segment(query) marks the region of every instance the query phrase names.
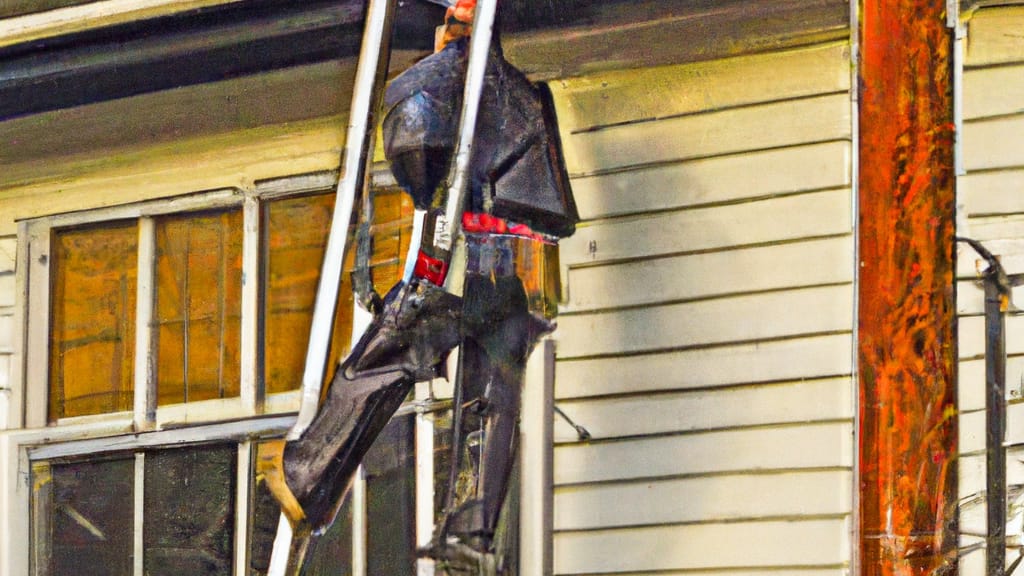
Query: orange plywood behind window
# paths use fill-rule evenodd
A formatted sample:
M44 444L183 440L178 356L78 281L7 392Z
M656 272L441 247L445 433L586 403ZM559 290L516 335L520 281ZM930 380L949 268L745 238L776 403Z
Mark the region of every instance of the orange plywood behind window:
M242 211L233 210L228 212L193 214L161 218L156 221L156 298L155 307L158 405L162 405L238 396L240 384L240 325L242 234Z
M134 316L136 297L138 232L135 221L98 228L61 231L54 234L53 250L52 337L50 369L49 421L60 418L129 410L132 406L135 331Z
M267 204L265 215L267 234L264 361L264 375L267 394L297 389L301 382L317 285L334 204L334 194L327 193L273 201ZM400 279L411 235L412 202L409 198L395 189L383 189L375 193L374 251L371 260L372 275L377 291L385 292ZM332 377L335 364L348 348L352 322L353 295L350 274L354 265L354 224L350 232L335 325L328 379Z
M335 197L332 193L294 198L288 198L269 202L266 207L267 243L265 315L264 376L267 393L277 393L297 388L301 381L315 295ZM351 291L342 289L339 295L339 311L348 311L336 320L336 330L343 325L350 325Z

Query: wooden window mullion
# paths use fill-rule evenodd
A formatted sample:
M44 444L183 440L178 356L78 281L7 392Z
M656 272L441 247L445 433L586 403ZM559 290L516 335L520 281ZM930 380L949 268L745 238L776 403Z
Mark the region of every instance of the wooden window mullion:
M133 410L135 427L138 431L152 428L155 421L156 389L154 347L154 314L155 246L155 226L152 218L143 217L139 219L138 270L135 327L136 341L135 345L136 355L134 382L135 393Z
M247 412L254 414L262 410L264 395L261 374L262 366L259 350L259 341L260 323L259 314L262 295L262 278L260 257L262 228L260 202L255 198L247 196L243 209L242 285L241 300L240 396Z

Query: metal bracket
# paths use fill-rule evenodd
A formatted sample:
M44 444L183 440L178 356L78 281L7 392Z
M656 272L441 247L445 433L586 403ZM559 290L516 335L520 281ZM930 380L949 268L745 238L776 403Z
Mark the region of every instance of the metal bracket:
M576 423L562 410L555 404L553 408L556 414L564 420L576 430L578 437L581 442L590 440L592 436L590 432L584 427Z
M985 304L986 426L987 536L986 540L987 576L1004 576L1013 572L1021 560L1016 560L1007 573L1005 566L1007 506L1005 434L1007 417L1006 412L1005 387L1006 381L1005 314L1011 304L1012 288L1024 284L1024 274L1008 275L997 258L979 242L970 238L957 237L956 241L968 244L989 264L981 273L985 290Z

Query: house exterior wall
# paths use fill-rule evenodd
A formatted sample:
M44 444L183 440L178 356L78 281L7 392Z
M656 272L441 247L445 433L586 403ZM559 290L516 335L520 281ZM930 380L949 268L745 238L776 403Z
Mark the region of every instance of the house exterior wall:
M554 519L555 574L705 572L745 575L780 569L796 574L842 574L849 562L854 395L851 373L854 239L852 234L850 57L848 43L830 43L796 50L689 65L611 73L553 82L567 161L583 223L561 249L565 298L557 330L556 404L594 435L590 442L580 442L564 422L556 423Z
M1021 145L1024 131L1024 40L1018 32L1024 28L1024 7L1005 7L980 9L969 19L963 82L963 156L966 173L958 179L960 212L958 235L979 240L999 258L1009 274L1024 273L1024 149ZM959 368L960 449L961 548L968 548L983 541L976 535L985 533L985 347L984 296L977 271L986 266L971 248L961 244L958 256ZM1011 511L1006 535L1019 538L1022 532L1019 502L1012 503L1024 478L1024 318L1012 308L1006 322L1008 427L1007 481L1010 489ZM960 572L966 576L985 574L985 553L980 550L963 555ZM1024 288L1016 288L1012 299L1017 308L1024 306ZM1008 558L1013 559L1017 553L1008 551Z
M605 73L552 82L569 169L584 223L560 249L565 298L558 321L556 391L558 406L591 431L594 440L583 444L561 420L556 424L554 516L556 574L607 572L635 574L680 570L748 574L781 569L810 576L841 573L849 564L854 393L851 377L853 302L850 57L848 43L827 43L794 50L701 63ZM247 188L260 178L335 168L340 150L342 118L327 116L283 124L203 134L146 148L115 150L110 156L68 158L69 174L58 182L33 182L29 164L20 188L0 199L0 234L14 232L13 216L31 216L56 207L81 209L227 186ZM260 79L199 88L225 103ZM110 115L118 106L112 103L93 105ZM265 77L286 84L287 72ZM137 97L159 103L165 95Z

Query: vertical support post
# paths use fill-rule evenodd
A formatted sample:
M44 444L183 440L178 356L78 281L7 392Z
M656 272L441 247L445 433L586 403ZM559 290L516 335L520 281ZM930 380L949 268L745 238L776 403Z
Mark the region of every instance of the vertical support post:
M368 571L368 532L369 528L366 471L364 466L360 464L353 479L350 493L351 497L352 513L352 576L366 576ZM372 314L361 308L358 303L353 303L351 346L355 346L371 323L373 319Z
M1001 576L1005 573L1007 500L1006 479L1006 453L1003 447L1005 438L1006 420L1005 383L1006 375L1005 322L1003 295L994 272L986 277L985 285L986 367L986 472L987 540L986 551L987 575L992 576Z
M142 451L135 454L134 467L133 496L134 505L133 532L133 576L144 576L145 572L144 512L145 468L145 455Z
M241 442L238 446L236 473L236 493L234 559L234 576L246 576L250 575L249 562L249 545L252 535L252 524L249 519L253 509L252 471L255 446L251 440Z
M366 576L368 568L368 556L367 552L368 536L367 480L364 466L360 465L356 471L350 491L352 510L352 576Z
M555 341L546 338L538 344L528 360L522 398L521 430L520 537L520 571L525 574L549 575L553 573L553 456Z
M415 435L416 448L415 452L416 470L415 496L416 508L416 548L428 547L432 538L435 513L434 506L435 502L434 477L435 472L434 461L434 426L431 417L425 413L416 414ZM427 558L417 558L417 576L435 576L434 560ZM431 382L417 382L415 389L415 399L419 402L425 402L431 399ZM419 211L418 216L424 213Z
M20 390L23 407L22 421L25 428L39 428L47 425L49 383L51 310L49 298L51 245L51 232L48 224L31 225L27 229L27 290L28 314L25 319L25 340L21 349L25 368Z
M947 27L946 0L860 0L859 39L859 288L858 292L859 452L859 564L862 575L955 574L957 567L956 495L957 421L955 371L954 213L955 199L954 154L954 108L952 82L952 31Z

